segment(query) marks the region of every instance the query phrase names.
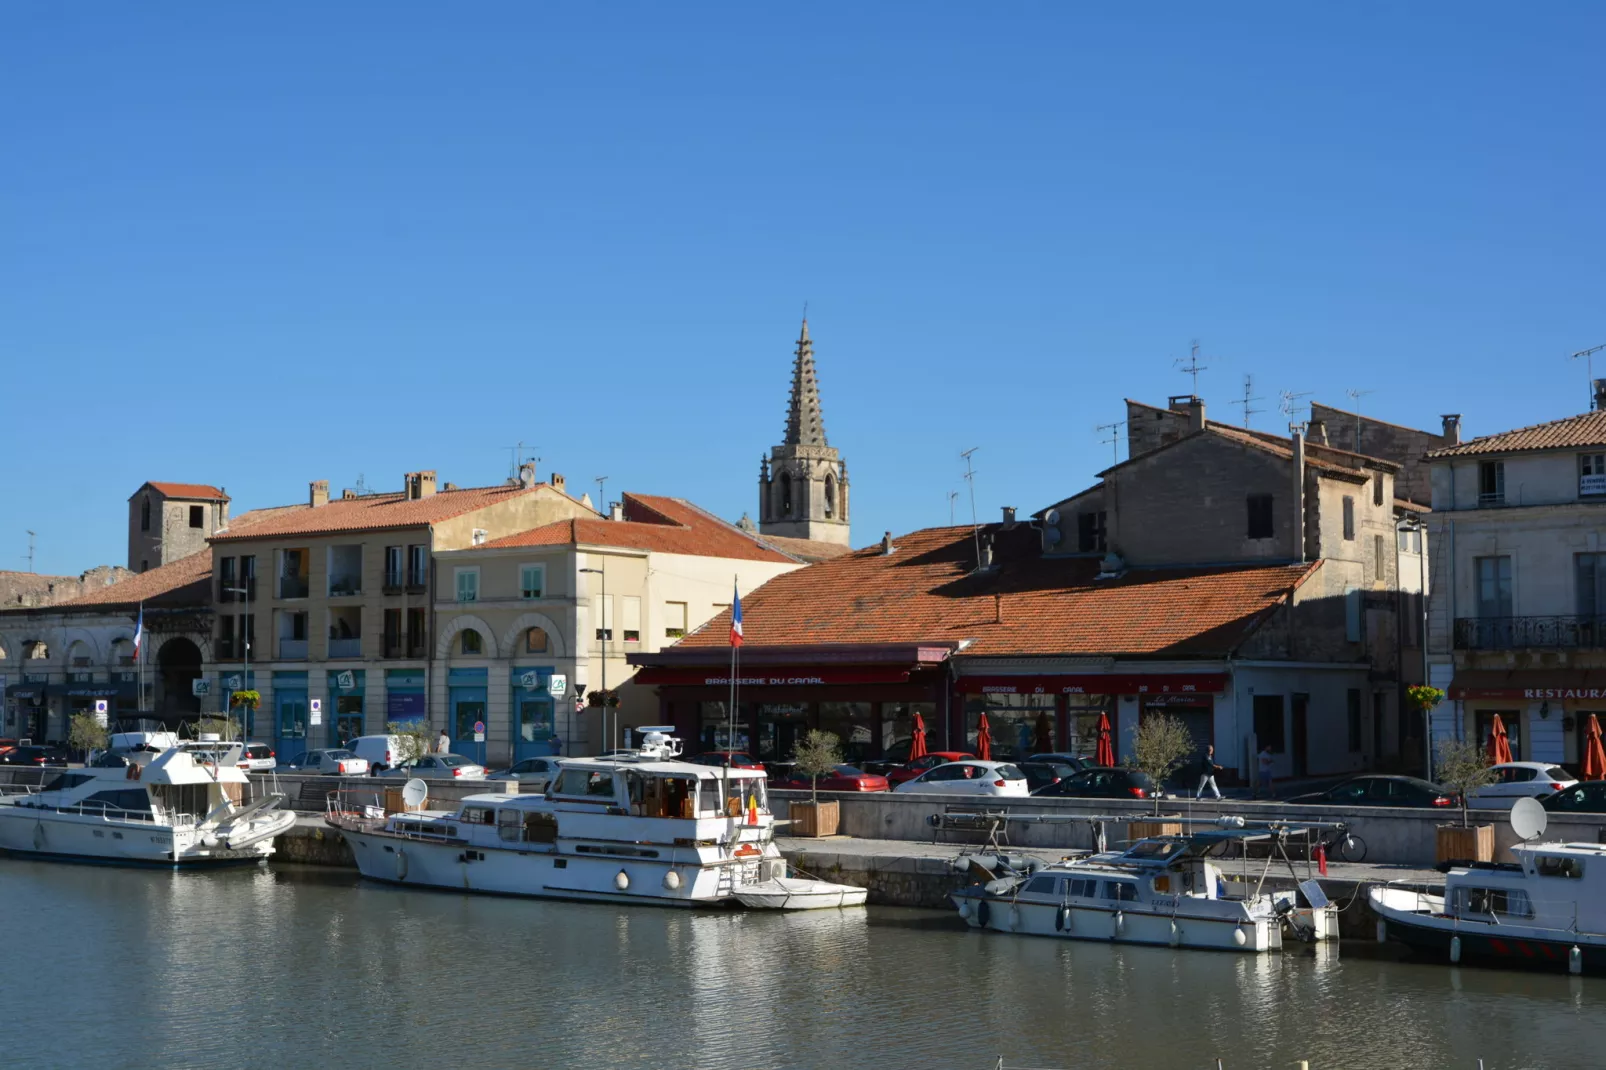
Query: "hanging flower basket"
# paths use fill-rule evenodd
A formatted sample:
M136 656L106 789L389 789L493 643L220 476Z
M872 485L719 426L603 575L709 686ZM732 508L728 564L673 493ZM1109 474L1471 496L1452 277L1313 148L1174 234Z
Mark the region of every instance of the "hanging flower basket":
M261 699L260 693L256 690L239 690L232 693L230 699L231 707L244 707L253 711L259 708Z
M615 690L592 690L587 694L588 706L596 708L617 708L620 704L619 693Z
M1407 697L1418 711L1424 711L1432 709L1445 699L1445 691L1426 684L1413 686L1407 689Z

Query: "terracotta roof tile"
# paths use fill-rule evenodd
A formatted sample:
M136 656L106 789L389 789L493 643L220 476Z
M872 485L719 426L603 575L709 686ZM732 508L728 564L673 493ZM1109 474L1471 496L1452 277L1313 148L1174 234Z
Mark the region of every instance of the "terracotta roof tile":
M146 484L169 498L190 498L206 500L229 500L228 495L218 488L209 485L151 481Z
M142 603L159 604L211 604L212 550L208 549L133 576L111 585L99 588L85 595L49 608L57 610L72 610L96 607L131 606Z
M742 599L746 643L756 647L829 644L934 643L972 639L967 655L1218 655L1233 650L1291 590L1320 565L1304 564L1198 569L1134 569L1113 580L1096 580L1099 562L1085 558L1043 558L1031 550L1037 536L1029 529L1015 546L1005 546L1013 536L990 525L1001 564L991 572L975 574L971 527L926 529L895 539L893 555L869 548L772 579ZM728 644L729 610L675 647L710 647Z
M679 498L625 493L622 498L625 520L587 519L564 520L487 542L480 549L511 547L590 544L668 553L750 560L785 562L793 559L765 545L733 525Z
M775 536L756 533L753 537L760 542L797 559L811 563L833 559L853 552L853 548L845 545L817 540Z
M323 506L293 505L257 511L265 514L246 530L236 520L211 537L214 543L238 539L388 530L419 527L453 518L546 487L542 483L533 488L505 484L497 486L443 490L424 498L410 499L402 492L367 495L353 498L332 498Z
M1606 410L1597 410L1588 413L1473 439L1464 443L1430 451L1425 455L1430 459L1475 455L1566 448L1606 446Z

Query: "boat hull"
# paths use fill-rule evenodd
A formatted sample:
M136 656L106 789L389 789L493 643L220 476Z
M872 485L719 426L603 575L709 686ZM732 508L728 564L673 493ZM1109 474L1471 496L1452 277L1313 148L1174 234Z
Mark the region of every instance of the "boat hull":
M791 911L855 907L865 905L869 891L864 888L808 879L790 878L777 878L758 884L737 886L734 893L737 900L747 908Z
M113 820L98 816L0 806L0 850L18 857L104 864L190 868L258 862L272 855L274 848L271 839L234 850L221 844L206 846L205 835L191 828L182 829L145 822Z
M1572 968L1572 949L1580 951L1577 972L1594 975L1606 975L1606 937L1570 933L1560 930L1505 925L1493 926L1391 907L1375 893L1370 900L1375 913L1383 920L1385 937L1408 948L1414 956L1446 963L1568 973Z
M1139 908L1118 910L956 894L951 897L969 927L1023 935L1102 942L1255 953L1281 948L1281 926L1277 919L1266 917L1216 917L1161 914Z

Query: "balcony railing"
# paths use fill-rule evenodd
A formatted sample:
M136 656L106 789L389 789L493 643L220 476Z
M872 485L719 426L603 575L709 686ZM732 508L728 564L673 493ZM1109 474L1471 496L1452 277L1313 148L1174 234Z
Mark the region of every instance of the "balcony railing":
M423 637L419 636L404 637L399 635L385 634L383 638L383 656L387 658L420 658L426 656L427 645Z
M279 658L285 660L305 660L308 653L308 641L304 639L290 639L280 638L279 643Z
M307 579L303 577L280 577L278 583L278 597L282 599L295 598L304 598L308 596L309 587Z
M1456 649L1473 650L1560 649L1606 649L1606 616L1551 615L1547 616L1464 618L1455 620L1454 643Z
M425 591L427 586L427 570L419 569L409 569L406 582L409 593L421 593Z
M329 596L347 596L360 595L362 588L361 577L357 574L345 574L341 575L331 575L329 582Z
M387 570L384 574L382 585L382 591L386 594L394 594L401 592L404 581L404 574L399 570Z
M331 638L328 642L328 657L333 658L347 659L361 657L361 638Z

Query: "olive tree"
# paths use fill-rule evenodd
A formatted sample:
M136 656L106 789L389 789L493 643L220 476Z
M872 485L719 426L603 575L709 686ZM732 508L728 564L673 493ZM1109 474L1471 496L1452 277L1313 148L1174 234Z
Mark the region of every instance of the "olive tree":
M82 712L72 715L69 727L69 746L87 756L92 751L104 749L108 745L109 737L107 729L92 713Z
M1154 803L1155 813L1159 813L1160 799L1160 785L1181 766L1195 745L1183 722L1176 718L1162 713L1144 717L1135 734L1131 756L1128 760L1128 767L1145 774L1154 782L1156 789Z
M811 779L811 801L817 805L817 779L833 771L843 760L838 737L834 734L818 730L811 730L795 747L793 756L799 773Z
M1494 783L1496 776L1483 750L1475 740L1444 739L1438 744L1437 751L1439 783L1455 791L1459 797L1462 827L1469 827L1468 798L1473 791Z
M432 748L432 738L430 729L424 721L417 720L393 721L387 723L387 732L397 738L397 743L394 768L415 763L430 753Z

